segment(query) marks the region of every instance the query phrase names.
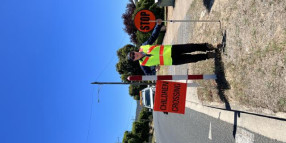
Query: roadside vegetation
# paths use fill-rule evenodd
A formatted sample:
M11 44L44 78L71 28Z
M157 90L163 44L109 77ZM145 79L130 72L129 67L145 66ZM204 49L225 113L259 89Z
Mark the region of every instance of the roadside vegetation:
M286 106L285 102L286 96L286 69L286 24L285 20L286 16L286 1L281 0L267 1L263 1L251 0L242 2L240 1L231 1L227 3L220 1L215 1L211 8L207 9L205 5L199 0L194 0L187 14L191 15L193 19L221 19L222 29L215 25L205 23L192 25L193 32L189 33L189 41L194 42L207 42L215 45L223 40L221 32L226 32L226 47L225 52L217 53L217 58L214 60L208 60L189 65L190 72L194 74L209 74L216 73L219 79L215 81L199 81L200 85L207 88L198 88L198 96L205 104L215 102L229 103L230 105L234 105L238 104L253 109L262 110L266 109L271 111L271 113L282 112L286 112Z
M149 138L152 138L152 132L149 130L152 129L151 124L153 119L152 112L148 112L148 109L144 108L140 113L137 121L133 122L132 131L125 131L124 136L122 142L125 143L140 143L149 142Z
M152 31L148 33L143 33L137 30L134 24L133 20L136 13L141 10L145 9L149 10L153 12L156 18L164 18L164 9L157 6L154 2L154 0L140 0L135 6L132 1L133 0L130 0L126 7L126 9L125 13L123 13L122 17L125 28L122 29L130 36L130 40L134 45L139 46L149 38L152 32Z

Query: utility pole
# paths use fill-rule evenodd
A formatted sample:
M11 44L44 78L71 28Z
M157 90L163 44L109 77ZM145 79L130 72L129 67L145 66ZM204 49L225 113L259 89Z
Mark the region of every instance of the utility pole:
M98 85L105 84L117 84L130 85L130 84L133 85L156 85L156 83L147 83L133 82L128 83L124 82L93 82L90 84L100 84Z

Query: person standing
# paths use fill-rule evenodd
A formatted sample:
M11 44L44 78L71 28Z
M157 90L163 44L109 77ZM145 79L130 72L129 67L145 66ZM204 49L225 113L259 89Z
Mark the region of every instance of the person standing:
M157 38L159 34L160 30L162 21L161 19L156 19L157 24L150 38L140 46L140 48L139 52L133 51L132 51L127 54L127 58L130 60L135 61L139 61L141 67L144 66L151 67L156 66L157 68L155 69L159 70L160 66L167 65L179 65L188 63L192 63L208 59L213 58L215 57L215 53L213 52L215 49L213 45L206 43L190 43L186 44L170 45L152 45ZM205 53L195 54L189 54L193 52L198 52L196 51L203 52Z

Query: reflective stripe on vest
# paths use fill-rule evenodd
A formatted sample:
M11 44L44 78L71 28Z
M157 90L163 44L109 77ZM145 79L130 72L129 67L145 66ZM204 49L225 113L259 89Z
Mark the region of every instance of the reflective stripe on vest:
M162 44L160 47L160 56L159 54L160 58L160 65L164 65L164 56L163 58L164 46Z

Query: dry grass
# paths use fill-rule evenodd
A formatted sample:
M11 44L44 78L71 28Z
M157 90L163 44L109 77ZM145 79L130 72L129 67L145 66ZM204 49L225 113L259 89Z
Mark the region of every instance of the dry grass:
M193 29L189 36L191 41L195 43L208 42L214 44L220 42L222 38L221 31L226 29L227 35L226 41L227 45L225 53L218 53L216 60L209 60L191 64L189 68L192 74L209 74L216 73L219 78L215 83L210 81L200 81L201 86L211 87L216 86L219 88L203 88L199 89L198 94L201 100L213 102L229 102L236 101L244 105L251 107L260 107L269 109L275 112L281 111L286 112L286 63L286 6L286 1L277 0L271 1L262 0L258 1L257 0L243 1L234 1L216 0L212 8L210 13L207 13L205 8L200 0L194 0L188 13L194 19L220 19L222 22L222 29L220 30L215 24L197 23L193 25Z

